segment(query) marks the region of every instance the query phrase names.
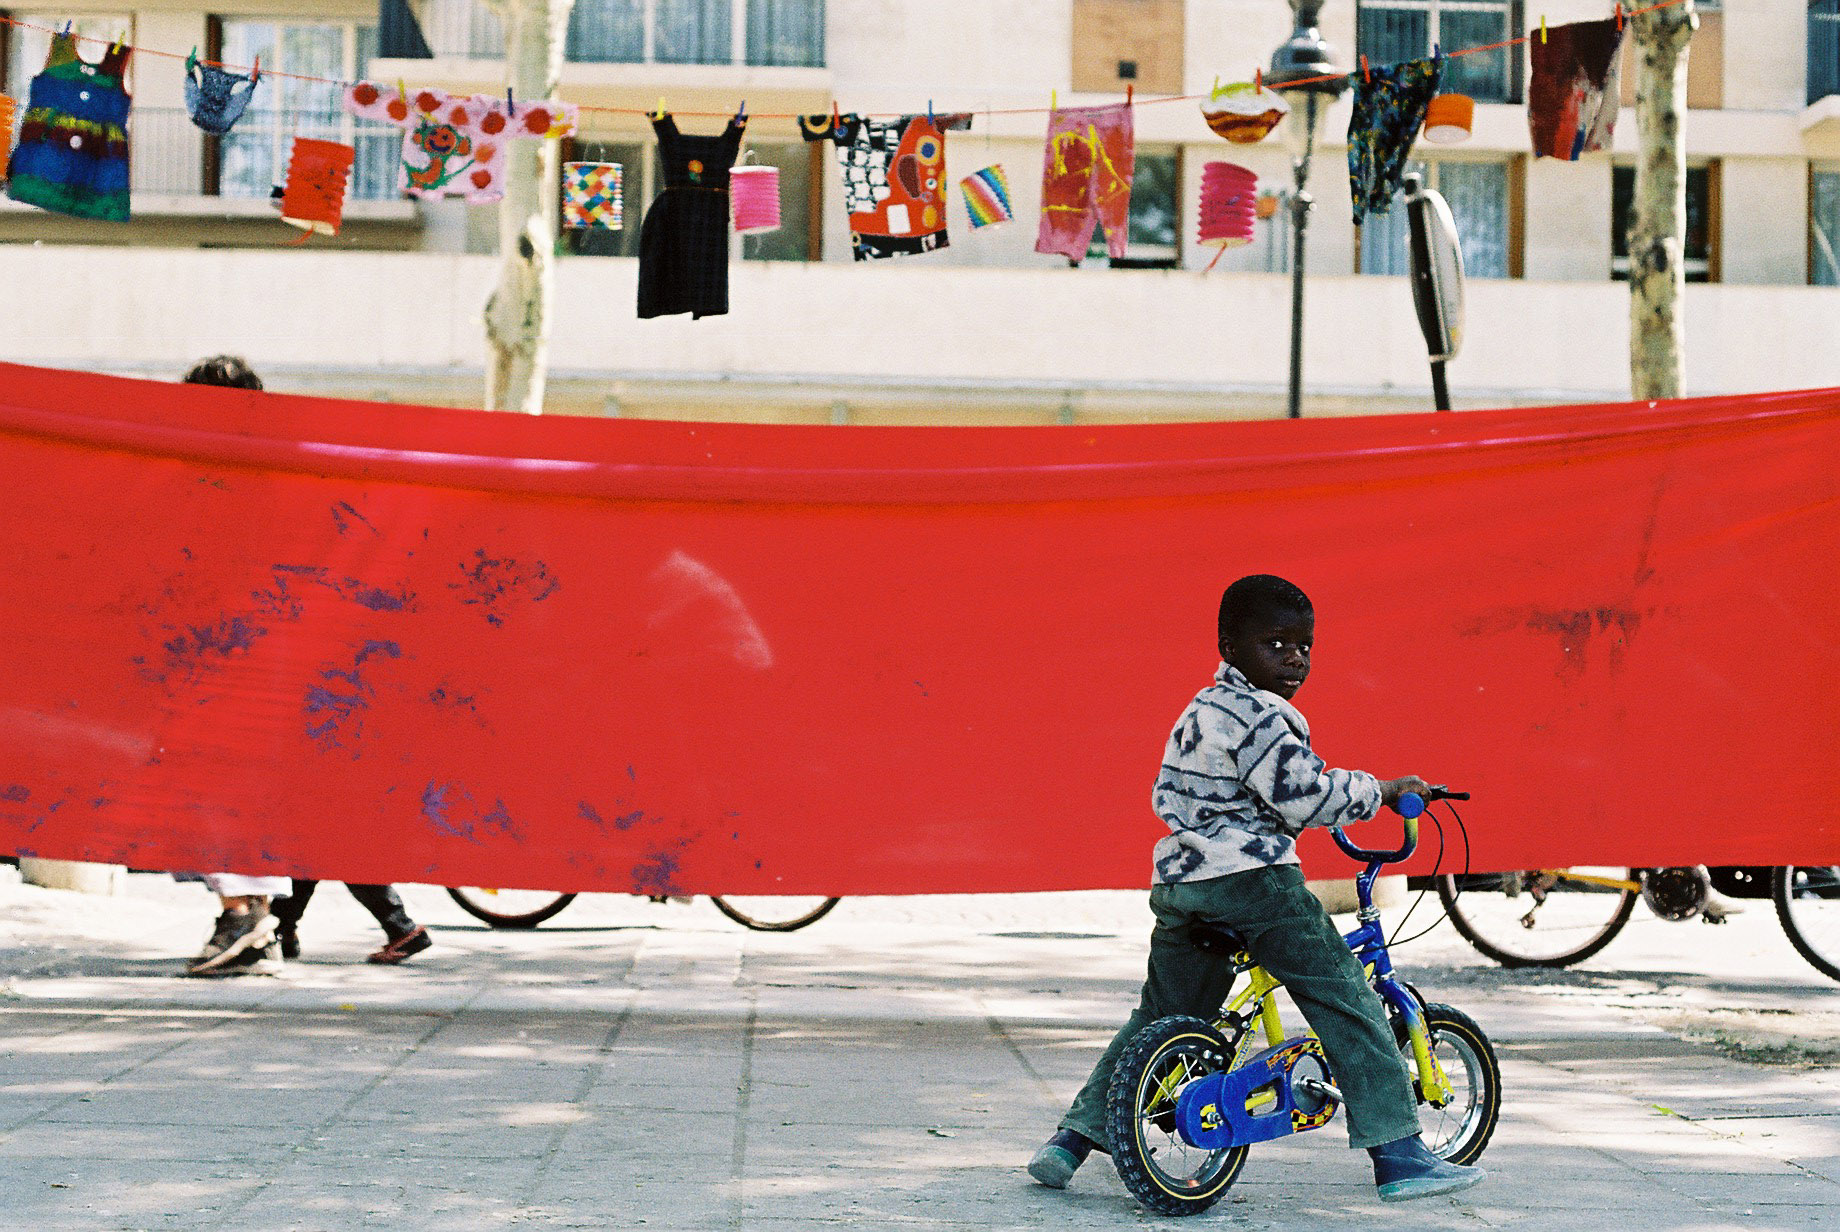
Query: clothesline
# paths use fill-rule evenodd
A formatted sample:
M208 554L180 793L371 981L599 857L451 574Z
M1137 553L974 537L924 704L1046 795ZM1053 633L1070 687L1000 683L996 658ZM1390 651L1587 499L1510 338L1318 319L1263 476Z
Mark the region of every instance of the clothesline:
M1447 58L1481 54L1524 44L1543 35L1545 20L1542 15L1539 30L1501 41L1442 53ZM988 117L1000 115L1049 115L1059 108L1051 107L959 109L946 107L938 109L941 114L962 110ZM1142 106L1209 99L1211 93L1164 95L1137 98L1134 91L1123 100ZM263 68L261 75L347 88L356 82ZM1614 7L1619 21L1684 3L1688 0L1659 0L1642 7L1626 9L1619 2ZM1364 71L1359 67L1352 70L1287 81L1286 88L1345 80ZM614 107L580 104L579 111L603 114L648 117L653 114L652 109ZM134 54L186 61L190 55L129 44ZM55 35L60 31L0 14L0 24ZM247 74L253 67L199 58L198 63ZM676 111L677 115L700 118L728 118L732 111ZM802 113L753 113L752 119L799 119ZM74 40L114 47L121 41L73 34ZM893 117L899 113L862 113L866 115Z

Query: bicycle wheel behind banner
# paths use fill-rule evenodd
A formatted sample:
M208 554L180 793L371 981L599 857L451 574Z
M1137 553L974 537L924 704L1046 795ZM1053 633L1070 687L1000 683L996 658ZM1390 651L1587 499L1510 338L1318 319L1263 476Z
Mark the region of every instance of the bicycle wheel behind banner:
M569 905L577 897L574 893L470 887L447 887L447 893L465 911L495 928L508 929L529 929L552 917Z
M1507 967L1539 966L1564 967L1590 957L1610 942L1629 920L1637 898L1634 870L1612 867L1575 868L1441 876L1437 880L1438 895L1454 927L1480 952Z
M1772 881L1772 894L1779 919L1789 939L1799 953L1818 970L1831 979L1840 980L1840 866L1787 866L1776 869Z
M836 897L768 895L764 896L737 895L719 896L711 895L711 901L725 916L744 927L757 931L786 932L798 930L815 922L830 912L841 900Z

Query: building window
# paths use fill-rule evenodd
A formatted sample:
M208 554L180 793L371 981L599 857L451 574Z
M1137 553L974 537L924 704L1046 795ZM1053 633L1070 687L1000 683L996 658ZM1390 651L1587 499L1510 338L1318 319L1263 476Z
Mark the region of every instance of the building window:
M823 67L825 51L825 0L577 0L571 11L565 46L565 57L572 62L605 63L735 64L807 67ZM504 24L478 0L427 0L420 32L433 56L497 59L505 55ZM414 39L399 39L404 47L415 46Z
M1127 257L1109 261L1112 268L1174 268L1179 261L1180 201L1180 158L1177 150L1139 147L1136 151L1131 188ZM1088 253L1089 258L1106 257L1107 248L1103 227L1096 227Z
M1717 282L1717 254L1714 240L1718 202L1716 163L1687 167L1686 188L1686 223L1683 244L1686 282ZM1632 211L1635 183L1635 167L1618 165L1614 169L1612 212L1613 259L1611 275L1614 280L1627 280L1629 276L1628 229Z
M378 200L399 197L402 133L396 127L356 120L345 110L340 82L363 78L378 50L377 28L374 24L273 22L224 19L221 23L221 47L214 56L228 64L251 65L259 55L266 83L248 112L227 135L216 141L215 187L225 197L269 197L273 186L284 183L293 137L317 138L353 145L357 150L349 192L354 199Z
M805 67L822 67L825 62L825 6L822 0L747 0L747 62L751 65Z
M1826 96L1840 94L1840 0L1810 0L1808 9L1807 52L1807 102L1811 104Z
M562 249L577 255L638 257L644 211L662 188L663 179L655 143L632 141L597 142L570 139L565 142L564 160L613 162L622 165L622 228L614 231L602 228L562 229ZM824 151L820 145L802 142L749 144L743 157L753 163L776 166L780 169L781 226L775 231L738 237L737 257L753 260L808 261L815 258L814 166Z
M1522 17L1521 0L1360 0L1358 6L1357 47L1373 63L1391 63L1427 56L1437 46L1449 52L1503 43L1520 34ZM1492 51L1446 57L1441 83L1443 91L1466 94L1480 102L1520 102L1522 62L1518 47L1499 47Z
M1409 170L1426 176L1426 186L1445 196L1456 224L1467 278L1509 278L1517 266L1513 252L1513 202L1511 165L1505 161L1439 161L1411 164ZM1362 274L1409 275L1410 228L1403 193L1395 195L1390 211L1382 215L1369 214L1359 228L1359 269Z
M1809 283L1820 286L1840 286L1840 170L1815 170L1811 174Z

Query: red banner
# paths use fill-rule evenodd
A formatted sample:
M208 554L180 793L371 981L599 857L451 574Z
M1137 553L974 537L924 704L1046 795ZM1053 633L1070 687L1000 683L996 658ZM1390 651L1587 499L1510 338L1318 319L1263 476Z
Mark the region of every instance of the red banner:
M1150 787L1169 727L1215 668L1214 613L1222 585L1245 572L1280 572L1312 594L1319 614L1315 675L1298 700L1330 762L1464 786L1473 866L1829 862L1840 858L1834 794L1840 688L1840 391L1681 402L1320 420L1114 427L846 429L543 418L278 396L0 365L0 466L9 481L0 612L0 849L134 866L613 891L895 893L1142 886L1149 876ZM1305 845L1313 872L1337 876L1352 867L1318 835ZM1355 831L1377 845L1397 830L1383 822Z

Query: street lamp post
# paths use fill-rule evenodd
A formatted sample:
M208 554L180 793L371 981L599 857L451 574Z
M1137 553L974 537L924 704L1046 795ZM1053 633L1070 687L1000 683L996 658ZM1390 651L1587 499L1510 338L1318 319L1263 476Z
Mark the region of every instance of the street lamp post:
M1292 301L1288 414L1292 419L1301 417L1303 303L1306 231L1313 199L1306 190L1316 131L1321 118L1348 85L1347 76L1332 63L1332 48L1322 39L1317 19L1324 0L1290 0L1295 27L1291 38L1274 53L1265 81L1283 94L1292 107L1284 138L1291 154L1295 187L1290 202L1293 238Z

